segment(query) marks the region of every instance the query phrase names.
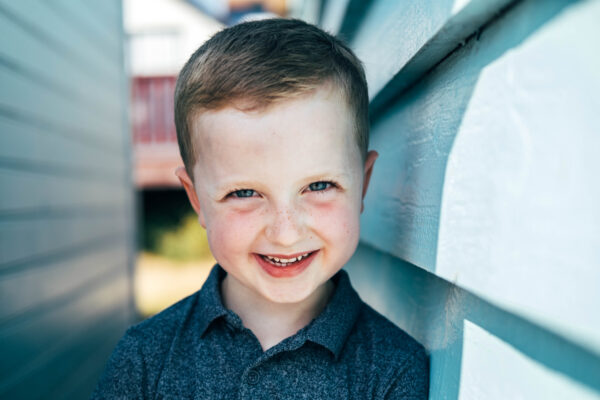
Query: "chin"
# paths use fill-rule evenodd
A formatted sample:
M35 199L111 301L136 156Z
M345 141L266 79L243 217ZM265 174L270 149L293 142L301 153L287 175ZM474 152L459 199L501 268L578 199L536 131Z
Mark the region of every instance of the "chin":
M307 299L315 291L308 288L303 290L293 290L287 291L279 289L275 290L269 293L265 293L263 296L268 300L274 303L283 304L290 304L299 303Z

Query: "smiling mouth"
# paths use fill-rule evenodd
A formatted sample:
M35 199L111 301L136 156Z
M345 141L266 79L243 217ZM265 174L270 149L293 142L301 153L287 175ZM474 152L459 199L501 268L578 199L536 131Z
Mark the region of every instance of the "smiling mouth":
M277 267L282 268L292 266L297 264L304 259L312 255L316 251L311 251L293 257L287 258L277 257L260 254L258 255L268 263Z

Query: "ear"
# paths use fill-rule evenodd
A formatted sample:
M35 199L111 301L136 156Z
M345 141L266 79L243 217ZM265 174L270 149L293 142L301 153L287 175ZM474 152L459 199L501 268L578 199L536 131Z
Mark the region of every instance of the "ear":
M361 205L361 214L364 209L364 198L366 194L370 180L373 168L375 162L378 157L378 152L372 150L367 153L366 161L365 159L364 175Z
M192 181L184 167L180 165L175 171L175 175L177 176L185 190L191 205L195 211L198 215L200 224L206 229L206 226L203 215L201 211L200 203Z

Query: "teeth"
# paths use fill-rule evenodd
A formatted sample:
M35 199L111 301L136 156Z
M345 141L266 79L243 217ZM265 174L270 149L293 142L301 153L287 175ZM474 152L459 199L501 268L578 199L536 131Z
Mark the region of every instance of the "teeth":
M282 259L265 255L264 258L265 258L273 264L279 266L284 267L292 263L297 262L307 257L310 253L311 252L309 252L300 256L289 259Z

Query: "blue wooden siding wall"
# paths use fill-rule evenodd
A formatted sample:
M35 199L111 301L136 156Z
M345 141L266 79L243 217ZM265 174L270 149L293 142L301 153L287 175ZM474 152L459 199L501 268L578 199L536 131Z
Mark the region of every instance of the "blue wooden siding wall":
M320 25L346 38L365 64L370 88L372 115L371 147L379 152L363 214L361 246L347 267L363 298L422 342L431 353L431 399L600 399L600 173L600 22L600 1L533 0L329 1L323 3Z
M132 258L133 198L129 167L129 130L126 116L127 82L124 72L121 2L117 0L32 0L22 1L0 0L0 275L0 398L88 398L108 356L127 325L132 322L130 265Z

